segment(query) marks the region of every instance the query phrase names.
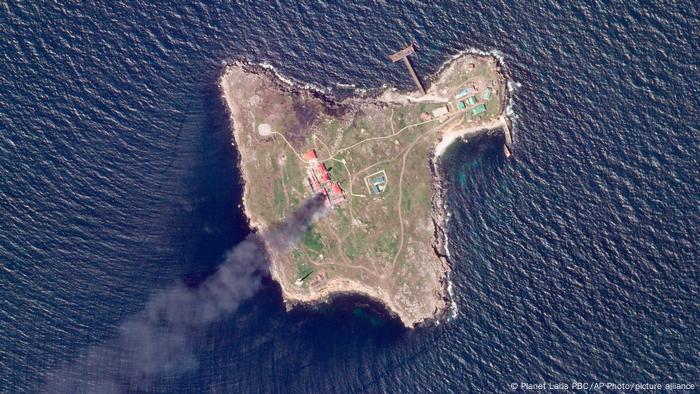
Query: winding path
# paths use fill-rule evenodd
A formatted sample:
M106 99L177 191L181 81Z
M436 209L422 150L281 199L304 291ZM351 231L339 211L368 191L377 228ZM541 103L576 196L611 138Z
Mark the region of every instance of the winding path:
M344 148L341 148L332 153L327 144L317 136L313 138L323 144L329 156L326 158L319 158L318 161L325 161L332 160L340 163L344 166L348 175L349 189L350 196L366 197L366 196L353 193L352 185L356 175L365 171L381 163L385 163L393 161L397 159L398 155L390 159L375 163L353 174L351 173L344 160L340 160L334 157L342 152L348 151L368 141L378 141L395 137L410 128L430 123L443 118L437 118L408 125L389 135L385 136L367 138ZM399 195L397 207L397 211L399 219L399 244L392 262L393 269L395 270L397 261L402 251L404 240L404 228L402 212L403 186L403 177L405 172L406 158L413 148L422 138L448 126L449 122L457 118L463 111L456 111L446 118L448 123L439 125L420 135L404 150L402 157L402 164L397 191ZM311 163L301 156L291 144L284 135L276 131L271 131L270 135L279 135L293 152L300 161L306 164ZM392 132L394 130L393 117L393 110L392 108L391 123ZM350 214L351 224L354 217L352 210L352 206L350 206ZM335 237L340 242L338 246L342 249L340 239L336 232ZM346 263L345 254L341 253Z

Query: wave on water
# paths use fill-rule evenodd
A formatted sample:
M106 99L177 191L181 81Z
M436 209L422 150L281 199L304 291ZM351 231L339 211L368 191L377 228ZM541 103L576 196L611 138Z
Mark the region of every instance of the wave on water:
M0 63L0 115L12 132L0 133L0 176L4 182L0 199L8 224L0 234L0 288L0 380L5 391L29 392L53 370L74 361L117 331L122 317L138 312L153 291L174 280L198 287L226 251L248 234L249 226L243 215L236 149L231 147L229 115L213 82L228 65L242 62L279 79L281 85L312 90L331 99L369 99L396 86L412 87L400 65L387 65L384 56L410 37L423 42L416 61L427 77L438 74L452 59L466 53L494 56L508 80L504 109L518 135L525 128L530 144L514 143L528 165L516 165L502 156L502 137L488 132L457 145L444 159L445 190L450 206L445 253L450 259L441 329L407 333L371 303L356 309L354 297L310 312L286 313L279 287L265 278L262 290L234 314L189 337L199 369L152 385L161 392L286 392L333 391L346 386L350 392L504 392L516 381L596 379L608 382L644 381L650 377L677 383L698 381L697 274L695 245L698 166L693 129L699 103L692 99L700 80L688 68L699 63L692 21L685 5L633 0L610 7L583 5L556 7L547 4L479 2L438 7L342 2L266 7L234 2L159 5L154 24L154 6L117 3L108 8L89 1L79 7L56 3L10 2L0 15L7 37L0 45L9 60ZM355 310L379 311L375 320ZM558 88L543 94L540 81ZM605 105L589 97L605 95Z
M353 83L334 83L335 87L339 89L346 90L350 91L353 95L366 97L368 93L376 90L377 89L363 88L357 87L357 85ZM386 85L382 85L378 90L382 91L386 89Z
M453 288L453 282L451 278L451 273L452 269L448 269L446 273L447 289L449 297L450 303L449 310L449 314L446 319L447 322L454 320L458 315L459 310L458 305L455 300L456 299ZM448 264L452 265L452 262L450 253L448 231L443 231L444 251ZM449 222L452 215L451 215L450 211L446 212L443 226L446 228Z
M308 82L303 82L299 79L288 76L281 71L272 64L266 61L260 62L251 62L243 61L242 63L260 67L271 72L278 80L292 88L318 93L340 102L347 94L361 98L369 96L377 92L385 91L387 85L385 84L376 89L370 88L359 88L355 83L334 83L333 87L320 85ZM226 64L236 63L238 61L231 61Z
M447 67L454 61L465 55L471 54L474 55L488 56L492 56L497 59L499 63L509 79L510 80L509 70L505 61L506 55L498 49L493 49L486 51L476 48L472 47L461 50L447 59L431 76L436 76L443 72L443 70Z
M314 91L328 95L332 93L332 89L328 87L322 87L315 84L306 82L302 82L294 78L285 75L269 62L261 62L256 64L263 68L271 71L278 79L292 87L298 88L306 90Z
M505 111L506 114L512 121L513 126L515 126L515 121L519 118L518 114L514 111L513 106L513 99L515 92L521 88L522 84L519 82L509 79L507 85L508 92L509 92L508 96L508 100L506 104Z
M459 308L457 303L455 300L455 296L453 288L453 282L451 278L451 271L448 271L446 276L447 284L447 289L450 299L450 311L449 315L446 320L448 321L452 321L456 319L459 313Z

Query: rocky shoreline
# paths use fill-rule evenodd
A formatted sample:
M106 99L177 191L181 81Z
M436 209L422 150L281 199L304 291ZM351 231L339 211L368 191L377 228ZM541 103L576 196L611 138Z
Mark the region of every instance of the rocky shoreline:
M231 118L233 138L232 143L239 151L239 155L237 165L241 174L241 182L244 190L242 200L243 213L248 220L250 229L257 232L266 230L266 224L252 215L247 207L248 191L246 184L250 180L244 165L242 165L243 145L235 143L240 140L235 123L235 112L234 108L227 99L225 89L223 89L222 82L231 66L239 66L247 72L261 76L271 82L280 90L291 95L307 96L322 102L324 106L340 114L354 110L354 107L362 104L362 98L352 97L342 101L338 101L315 89L299 87L288 82L282 77L268 68L242 61L237 61L227 66L225 71L220 81L224 102ZM324 303L330 303L336 296L351 295L360 295L381 304L386 310L388 314L398 319L406 326L413 325L400 315L398 308L387 301L389 299L373 289L352 284L352 290L330 290L308 299L291 296L284 283L275 276L274 267L271 267L271 276L280 286L282 291L284 304L288 310L301 305L312 307ZM366 103L385 105L387 104L380 101L370 101Z
M401 310L394 305L391 298L378 289L370 288L356 282L340 283L329 282L326 289L310 297L299 297L292 294L278 277L274 267L270 267L272 277L281 287L284 301L288 310L298 305L312 306L330 302L337 296L348 294L358 294L382 304L389 314L398 318L404 326L411 327L441 320L449 310L453 301L450 292L449 276L452 264L447 247L448 238L446 228L447 218L444 182L440 173L440 152L433 150L431 157L426 157L433 177L431 203L431 216L434 228L434 238L431 247L441 263L442 269L440 298L443 303L435 310L430 318L414 321L402 315ZM233 138L232 144L239 150L238 165L241 174L244 191L242 205L252 231L261 231L265 229L265 222L251 214L247 204L249 175L242 162L244 145L239 142L241 137L236 126L237 108L236 104L228 94L224 82L229 72L234 68L240 68L246 72L265 78L281 91L292 96L307 97L318 100L325 106L329 113L338 117L367 105L391 106L399 104L387 99L386 93L393 90L388 88L370 95L355 95L339 100L321 91L308 86L298 86L269 67L240 61L227 65L219 82L223 99L229 113L232 124ZM439 74L453 62L469 52L454 57L443 64L434 78L439 78ZM441 141L435 141L436 147Z

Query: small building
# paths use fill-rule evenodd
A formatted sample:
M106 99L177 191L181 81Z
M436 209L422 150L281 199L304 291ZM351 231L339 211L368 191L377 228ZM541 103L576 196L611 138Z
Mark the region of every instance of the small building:
M329 176L326 165L323 163L318 163L316 166L316 173L317 171L319 177L323 180L329 180Z
M486 107L484 104L480 104L472 109L472 115L478 115L486 111Z
M316 152L312 149L304 153L302 157L305 161L310 162L318 159Z
M373 184L382 184L386 183L386 179L384 175L379 175L371 179L370 182Z
M477 101L476 95L475 95L468 97L467 102L470 104L468 105L473 105L477 104L478 100Z
M307 184L312 194L318 193L321 189L320 185L317 180L313 177L307 177Z
M449 110L447 106L445 105L434 109L434 110L431 111L432 115L436 118L444 116L448 114L449 112Z
M473 89L468 87L461 90L455 95L455 99L459 99L468 95L472 93L473 91Z
M466 109L466 105L464 101L459 101L457 105L457 108L460 110L462 110Z
M421 120L423 121L427 121L431 119L431 117L430 113L426 112L422 112L421 115Z
M386 174L384 170L377 172L366 177L365 181L369 190L371 194L380 194L385 190L387 185L387 181Z
M337 182L333 182L332 184L331 182L330 192L328 195L329 200L333 205L337 205L345 201L345 196L342 189L338 183Z
M314 166L307 166L307 179L310 190L313 194L317 193L323 190L320 180L319 176L315 170L314 171Z
M493 92L493 90L491 87L487 87L482 96L484 101L488 101L490 99Z

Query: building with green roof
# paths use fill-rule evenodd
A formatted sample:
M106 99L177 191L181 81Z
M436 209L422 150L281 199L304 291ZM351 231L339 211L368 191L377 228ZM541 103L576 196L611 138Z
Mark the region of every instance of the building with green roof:
M478 115L486 111L486 107L484 104L480 104L472 109L472 115Z
M467 101L470 105L474 105L477 104L477 100L478 101L475 95L474 96L470 96L467 100Z
M490 99L492 94L493 90L491 87L487 87L483 95L483 100L487 101L488 100Z

